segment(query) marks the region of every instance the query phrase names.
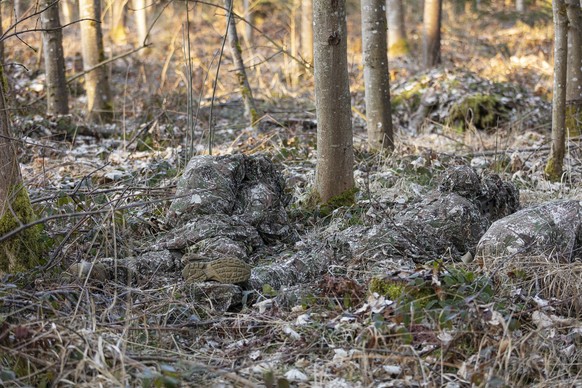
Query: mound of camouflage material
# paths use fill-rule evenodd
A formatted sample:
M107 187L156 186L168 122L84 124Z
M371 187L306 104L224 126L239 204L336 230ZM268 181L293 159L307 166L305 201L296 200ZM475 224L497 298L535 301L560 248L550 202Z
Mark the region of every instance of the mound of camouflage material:
M563 200L546 203L521 210L494 223L482 237L477 247L477 259L489 273L493 275L502 292L514 293L516 289L525 295L542 297L551 301L554 307L561 308L564 314L579 314L582 310L582 263L580 259L582 251L582 206L579 201Z
M443 173L438 188L407 208L375 225L365 229L360 226L351 227L339 233L353 248L353 256L365 255L373 263L377 264L376 270L396 270L400 267L413 268L414 264L442 258L460 259L467 254L474 255L477 244L492 222L516 211L519 207L519 192L512 183L502 181L496 174L487 174L480 176L469 166L456 166L448 169ZM357 241L351 236L359 236Z

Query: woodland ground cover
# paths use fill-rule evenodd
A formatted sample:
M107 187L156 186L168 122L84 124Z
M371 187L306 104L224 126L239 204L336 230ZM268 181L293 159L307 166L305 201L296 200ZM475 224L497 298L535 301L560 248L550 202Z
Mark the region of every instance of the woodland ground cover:
M181 57L180 28L172 29L178 11L170 9L153 32L166 50L151 50L146 57L130 56L111 64L110 73L115 89L118 120L104 127L85 124L79 115L85 98L80 90L72 101L74 114L68 118L53 119L42 114L42 79L37 60L25 46L9 41L15 60L27 66L10 67L15 128L23 142L20 161L33 204L44 221L44 237L51 248L47 269L8 278L0 287L0 345L2 349L0 380L6 385L139 386L413 386L430 385L465 386L570 386L580 383L580 323L576 313L562 310L555 301L503 291L478 265L450 261L448 257L435 257L433 262L380 275L370 273L369 263L374 257L355 256L343 267L333 267L318 281L310 284L311 294L287 304L272 301L279 292L269 287L245 295L242 305L223 314L193 299L186 284L170 284L154 289L133 288L116 283L62 282L60 274L72 262L133 254L170 227L164 222L178 177L191 154L205 152L210 119L215 122L214 153L264 153L281 166L292 199L287 211L305 244L332 230L344 230L354 225L372 226L393 215L393 209L414 203L436 185L439 175L450 165L468 164L481 171L494 171L520 188L522 207L558 198L580 199L581 165L577 138L570 138L566 179L552 184L542 176L549 149L552 31L550 15L537 11L521 18L500 9L467 14L455 21L449 13L444 32L444 69L423 73L414 57L391 62L396 148L390 156L366 152L363 89L357 42L358 16L347 19L353 34L351 80L356 156L355 174L359 188L356 204L327 213L306 204L315 168L315 120L311 77L261 41L245 52L250 62L251 84L265 116L259 129L249 129L241 117L242 108L228 71L222 71L211 115L211 76L207 72L220 40L222 20L208 13L195 20L191 46L194 51L194 83L201 93L193 134L187 134L184 61L170 62L171 57ZM434 108L418 128L409 125L427 91L435 93ZM470 113L450 118L451 107L469 99ZM410 15L412 52L418 48L418 22ZM265 22L264 29L273 38L284 39L285 30ZM481 100L494 119L479 120L473 115ZM75 43L74 34L68 35L69 66L73 66Z

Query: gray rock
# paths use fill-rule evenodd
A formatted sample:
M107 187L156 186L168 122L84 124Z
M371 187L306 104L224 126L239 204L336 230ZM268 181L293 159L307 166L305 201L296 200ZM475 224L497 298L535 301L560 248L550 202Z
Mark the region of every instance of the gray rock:
M486 261L487 258L514 255L542 255L551 256L564 263L568 263L581 254L582 222L582 211L580 201L556 201L521 210L511 215L497 221L488 229L479 242L477 248L477 255Z

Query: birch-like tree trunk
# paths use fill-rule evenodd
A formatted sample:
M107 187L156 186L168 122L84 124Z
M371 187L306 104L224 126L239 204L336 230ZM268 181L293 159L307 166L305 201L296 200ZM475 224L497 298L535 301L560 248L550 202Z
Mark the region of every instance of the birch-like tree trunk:
M41 0L41 8L49 7L41 14L41 21L43 46L45 61L45 67L47 94L47 114L51 115L68 114L69 110L68 105L68 92L65 73L65 65L62 42L62 34L59 16L59 12L58 3L53 0Z
M442 0L425 0L424 4L423 29L423 64L426 70L438 66L441 62L441 26L442 4Z
M516 0L516 11L520 13L524 13L525 11L526 6L525 4L525 0Z
M258 113L248 79L242 57L242 52L236 28L236 21L232 14L233 8L233 0L225 0L225 6L228 11L227 15L228 29L228 40L232 55L235 68L235 74L239 84L241 96L244 104L245 111L245 115L250 121L251 126L255 126L260 116Z
M90 19L81 22L81 31L82 53L84 70L89 70L106 59L103 44L103 38L100 21L101 19L101 4L100 0L79 0L79 11L81 19ZM110 88L106 69L103 65L89 72L85 76L85 85L87 96L87 116L90 121L97 120L106 122L111 120L113 112Z
M354 189L353 166L354 161L351 114L351 99L350 94L347 61L347 37L345 0L315 0L313 4L315 90L317 119L317 162L315 184L315 191L319 196L319 200L326 204L330 199L349 192Z
M301 22L300 45L301 46L300 50L302 58L310 64L313 60L313 1L312 0L301 0Z
M78 13L75 11L79 9L76 7L75 0L60 0L60 6L62 13L62 21L64 25L69 24L78 19Z
M132 8L133 8L138 35L138 45L142 45L146 43L147 36L148 32L147 15L147 11L148 7L147 0L132 0Z
M108 10L109 8L111 22L110 27L109 34L111 41L117 44L127 44L127 36L125 22L125 6L128 0L108 0Z
M34 221L35 217L27 191L24 187L16 152L16 143L11 132L11 126L5 96L5 88L6 82L3 69L0 65L0 164L3 168L0 168L0 238L20 226ZM12 237L0 243L0 274L24 271L39 264L43 248L40 239L40 227L31 227Z
M563 169L563 162L565 154L566 116L566 98L567 64L568 48L567 46L568 22L566 6L564 0L553 0L553 14L555 31L554 50L554 71L553 94L551 148L549 158L545 168L545 172L548 178L553 181L557 181L561 180Z
M389 78L387 51L387 28L385 0L361 0L362 38L365 90L365 95L368 143L371 149L392 149L394 145L393 141Z
M582 132L582 32L582 11L579 0L566 0L568 23L568 42L566 96L566 128L569 136L579 136Z
M248 47L252 47L253 30L252 25L252 21L251 0L243 0L244 19L245 19L247 23L245 23L243 31L244 31L244 38L246 42Z
M21 20L24 15L29 7L28 2L27 0L14 0L14 15L17 20Z
M403 0L387 0L388 39L388 54L390 58L396 58L396 57L408 55L410 51L406 34L405 23L405 14Z

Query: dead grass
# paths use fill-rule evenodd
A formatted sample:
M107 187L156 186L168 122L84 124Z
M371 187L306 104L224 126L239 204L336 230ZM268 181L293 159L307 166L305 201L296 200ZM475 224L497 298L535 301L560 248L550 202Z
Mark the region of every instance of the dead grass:
M130 256L164 228L164 213L179 169L184 165L186 90L182 30L183 8L171 6L154 30L154 48L144 58L130 57L110 67L119 112L114 128L133 142L116 139L96 140L89 136L58 137L32 116L43 112L42 102L27 106L42 95L31 88L38 84L39 57L16 40L5 41L11 60L25 64L31 71L8 69L20 110L18 119L29 135L23 170L43 215L107 209L75 222L66 218L46 224L49 235L61 249L50 272L25 274L0 285L0 383L12 386L212 386L283 386L287 381L298 386L328 387L403 386L571 386L581 381L580 321L551 316L560 313L580 311L581 264L560 265L542 256L512 262L497 273L502 292L485 291L493 284L473 267L450 264L450 268L472 273L485 287L476 288L472 280L454 280L448 292L441 292L444 270L418 267L416 277L426 294L394 302L368 291L370 257L355 257L345 270L352 278L327 278L324 284L310 284L311 296L291 306L273 305L263 311L255 302L267 302L272 296L257 291L249 295L247 305L221 315L197 299L179 282L152 289L86 282L65 284L57 276L71 261ZM204 153L209 125L209 106L214 103L217 152L268 152L283 165L295 196L305 194L312 178L315 156L314 110L311 74L297 69L261 36L244 53L266 123L260 133L245 129L227 55L218 82L218 99L210 101L217 45L224 30L223 15L197 4L191 34L195 99L201 103L195 135L196 152ZM582 178L577 148L574 143L568 161L568 179L557 185L547 185L541 175L546 154L544 128L524 128L518 121L494 134L469 131L459 135L450 130L412 138L400 133L396 152L389 157L372 156L365 151L364 121L354 118L358 181L362 187L360 209L337 212L336 216L363 215L344 222L375 223L390 212L367 212L373 205L413 201L446 165L470 162L481 155L493 164L501 155L518 153L524 163L516 170L500 164L497 171L530 191L530 202L580 194L576 191ZM444 56L446 67L460 66L492 80L516 82L545 97L551 89L551 28L549 22L500 24L495 14L469 15L445 26ZM350 45L350 71L355 108L363 107L359 45ZM288 44L288 14L278 9L278 18L263 23L262 28L279 43ZM415 57L391 63L394 84L420 71ZM420 45L417 13L410 12L411 47L417 51ZM80 48L75 30L64 31L69 60ZM327 227L329 220L296 218L303 230ZM351 42L358 40L359 17L356 6L350 14ZM83 94L72 100L74 122L82 123ZM122 211L114 207L142 199L148 206ZM130 173L119 180L111 179L115 170ZM112 55L124 51L124 47L113 47ZM71 152L81 146L83 154Z

